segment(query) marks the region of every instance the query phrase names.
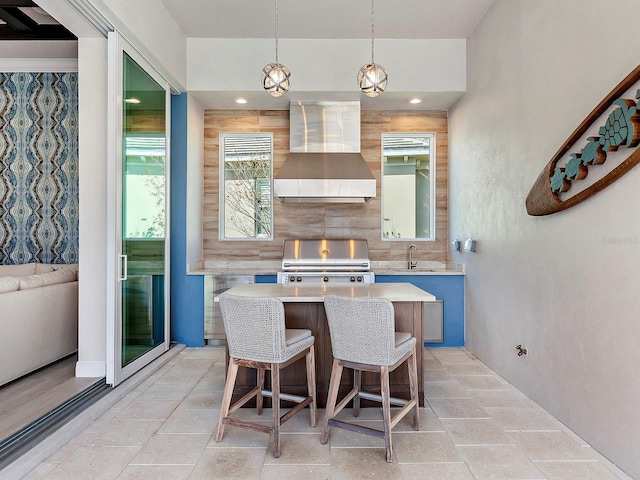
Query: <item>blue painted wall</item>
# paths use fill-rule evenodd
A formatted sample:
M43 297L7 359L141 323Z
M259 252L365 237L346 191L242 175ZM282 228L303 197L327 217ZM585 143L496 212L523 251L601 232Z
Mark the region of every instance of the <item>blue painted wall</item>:
M277 275L259 275L255 276L255 283L276 283L277 279Z
M410 283L432 294L443 301L444 315L444 343L424 343L428 347L445 347L464 346L464 275L376 275L376 283Z
M171 139L170 164L171 192L170 213L171 225L170 229L171 237L170 271L171 287L170 303L171 321L171 340L192 347L204 347L204 277L200 275L187 275L186 253L187 211L187 94L173 95L171 105Z

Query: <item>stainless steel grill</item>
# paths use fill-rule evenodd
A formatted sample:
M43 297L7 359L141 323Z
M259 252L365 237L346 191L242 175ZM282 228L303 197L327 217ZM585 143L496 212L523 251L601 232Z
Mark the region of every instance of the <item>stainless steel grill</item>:
M298 239L284 241L282 269L277 276L278 283L285 284L334 283L367 284L376 282L374 273L370 271L370 264L367 240L361 239Z

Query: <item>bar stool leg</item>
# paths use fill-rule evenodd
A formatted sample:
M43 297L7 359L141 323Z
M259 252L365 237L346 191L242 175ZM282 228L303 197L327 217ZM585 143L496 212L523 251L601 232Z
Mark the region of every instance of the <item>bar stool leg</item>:
M386 460L388 463L392 463L392 448L391 425L391 410L390 397L389 374L389 370L387 366L380 366L381 390L381 397L383 420L385 438L386 456Z
M264 389L265 375L265 368L257 368L257 385L259 388L256 398L256 411L257 415L262 415L263 407L263 399L262 390Z
M359 417L360 399L361 382L362 374L361 370L354 369L354 387L357 392L353 400L353 417Z
M216 437L215 441L219 443L222 439L225 425L224 420L228 415L234 387L238 371L238 366L234 359L230 357L229 364L223 397Z
M280 372L279 365L274 362L271 366L272 388L272 404L273 420L274 442L274 457L279 459L280 455Z
M308 389L308 394L312 399L310 406L310 423L313 428L317 425L317 412L316 389L316 374L314 346L311 346L306 356L307 383Z
M411 398L415 403L413 414L413 429L416 431L420 430L419 409L418 387L417 376L416 348L414 347L412 351L411 355L407 362L410 385L410 392Z
M321 438L321 444L325 445L328 441L329 429L329 421L333 416L337 399L343 368L338 359L334 358L333 360L331 376L324 421L323 432Z

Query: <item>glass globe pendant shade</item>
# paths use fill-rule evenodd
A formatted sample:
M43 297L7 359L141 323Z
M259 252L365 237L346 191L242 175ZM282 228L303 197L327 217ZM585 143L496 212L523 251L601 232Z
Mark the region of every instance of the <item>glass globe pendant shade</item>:
M285 66L278 63L271 63L264 66L262 70L262 83L265 90L274 97L280 97L288 91L290 87L290 83L291 71Z
M380 93L384 92L387 87L388 81L388 76L386 71L383 66L373 63L363 66L359 71L357 77L358 86L366 96L373 97L377 97Z

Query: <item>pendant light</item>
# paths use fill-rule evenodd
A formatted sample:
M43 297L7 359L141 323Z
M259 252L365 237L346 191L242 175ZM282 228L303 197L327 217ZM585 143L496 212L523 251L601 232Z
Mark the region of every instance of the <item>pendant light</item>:
M363 66L359 71L357 77L358 86L364 94L370 97L376 97L386 89L388 82L388 76L386 71L383 66L375 63L374 58L374 0L371 0L371 30L372 34L371 59L371 63Z
M264 89L270 93L274 97L279 97L286 93L290 87L290 80L291 72L286 66L279 63L278 60L278 0L275 0L275 63L271 63L264 66L262 70L262 82Z

